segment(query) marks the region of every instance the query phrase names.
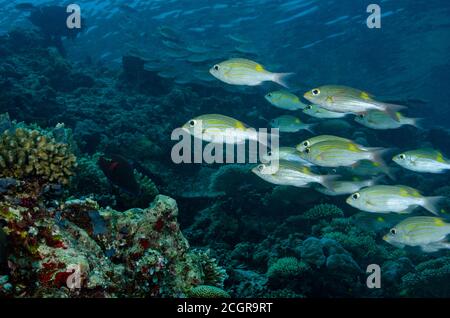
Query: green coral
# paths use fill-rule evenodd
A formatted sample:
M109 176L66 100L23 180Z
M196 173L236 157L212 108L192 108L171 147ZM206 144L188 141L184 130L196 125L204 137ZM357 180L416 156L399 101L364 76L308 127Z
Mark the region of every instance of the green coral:
M200 285L193 288L189 291L188 296L192 298L230 298L230 296L227 292L220 288L214 286L204 285Z
M308 210L303 214L303 218L309 220L313 221L325 219L331 219L341 217L345 216L344 215L343 211L338 207L332 204L320 204L316 205L312 208Z
M435 259L423 262L416 266L415 272L409 273L402 277L402 295L408 297L443 297L447 298L450 297L450 285L447 283L450 279L450 257L445 257L441 258Z
M273 280L286 279L298 277L302 275L306 272L310 270L310 266L294 257L285 257L279 259L268 268L267 275L269 280Z
M68 145L64 143L58 143L52 136L47 135L36 129L31 130L23 127L18 128L5 131L0 137L0 177L9 177L22 180L29 178L38 178L45 181L64 184L68 184L71 176L74 174L73 171L76 166L76 157L72 154Z

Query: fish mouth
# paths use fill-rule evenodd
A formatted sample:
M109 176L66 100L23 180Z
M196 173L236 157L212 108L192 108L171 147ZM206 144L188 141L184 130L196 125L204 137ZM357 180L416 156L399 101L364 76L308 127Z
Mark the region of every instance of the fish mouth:
M215 72L214 68L210 68L209 71L209 73L215 77L217 77L215 73L216 71Z
M352 206L353 206L351 203L351 197L349 197L346 199L346 203Z
M189 134L190 134L190 131L188 127L184 126L180 127L181 130Z
M385 241L388 242L388 235L385 235L381 238Z

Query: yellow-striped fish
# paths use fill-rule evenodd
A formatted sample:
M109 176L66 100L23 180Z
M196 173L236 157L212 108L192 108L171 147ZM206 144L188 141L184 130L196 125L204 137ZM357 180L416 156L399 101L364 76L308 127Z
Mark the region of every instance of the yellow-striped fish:
M289 92L282 90L279 91L274 91L269 93L265 95L265 99L269 102L275 107L287 110L293 111L303 109L308 106L300 101L299 97Z
M404 152L393 157L393 161L406 169L418 172L438 173L442 173L450 169L450 160L444 157L440 151L433 149L423 148L425 149L420 149L408 151Z
M313 164L324 167L334 167L351 166L362 160L368 160L379 163L380 165L385 166L381 156L386 150L382 148L368 148L357 144L352 141L330 140L315 143L301 151L302 157Z
M391 229L382 239L398 248L402 248L406 246L419 247L425 252L435 252L441 249L450 249L450 244L446 239L447 235L450 234L450 224L443 219L436 217L419 216L408 218L402 221Z
M375 110L371 110L364 114L360 114L354 118L355 121L362 125L372 129L382 130L387 129L396 129L401 127L405 125L410 125L418 127L419 118L410 118L403 116L399 111L395 115L397 119L392 118L390 115L383 111Z
M332 196L336 196L350 194L355 192L363 188L375 185L376 179L371 180L364 180L342 181L334 181L330 183L330 188L316 188L317 191L326 195Z
M404 185L377 185L365 188L364 188L348 197L346 201L348 204L360 210L375 213L388 213L392 212L397 213L411 213L416 207L420 206L432 213L438 215L439 211L437 204L444 197L428 197L422 196L418 190Z
M235 58L220 63L215 65L210 69L210 73L219 80L232 85L239 85L256 86L266 81L272 81L286 87L285 78L293 73L273 73L267 70L260 64L247 59Z
M304 96L307 100L322 107L335 112L359 114L364 113L370 110L379 110L387 113L394 119L398 121L396 114L396 112L406 107L399 105L389 104L374 100L372 95L366 92L356 89L350 87L333 85L328 85L312 89L304 94Z
M224 115L218 114L205 114L192 119L182 126L182 128L196 138L201 139L207 142L222 143L233 144L242 143L246 140L258 140L256 131L240 121Z
M280 185L287 185L299 187L305 187L313 183L318 183L326 187L329 187L330 182L339 177L336 175L319 175L312 172L310 168L297 163L280 160L277 165L271 164L261 164L253 168L251 171L264 180L270 183Z
M303 141L296 146L297 150L301 152L305 150L306 148L311 146L317 143L325 141L330 141L334 140L338 141L351 142L351 140L346 138L330 135L320 135L308 139Z

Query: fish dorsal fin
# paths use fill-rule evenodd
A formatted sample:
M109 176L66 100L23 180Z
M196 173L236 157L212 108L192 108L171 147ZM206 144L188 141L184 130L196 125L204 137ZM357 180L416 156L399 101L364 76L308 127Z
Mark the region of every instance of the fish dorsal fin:
M359 150L357 146L356 145L352 143L348 143L348 150L353 151L357 151Z
M365 100L369 100L372 99L370 94L366 92L362 91L360 95L361 98Z
M443 227L444 226L448 224L446 223L445 222L442 218L441 218L435 218L434 220L434 224L439 227Z
M235 126L234 124L235 128L239 129L243 130L241 129L246 129L247 127L245 124L239 121L236 121Z
M442 153L439 151L437 151L437 155L436 160L441 163L445 163L445 160Z
M264 67L260 64L258 63L256 63L255 68L255 69L257 72L261 72L265 71Z

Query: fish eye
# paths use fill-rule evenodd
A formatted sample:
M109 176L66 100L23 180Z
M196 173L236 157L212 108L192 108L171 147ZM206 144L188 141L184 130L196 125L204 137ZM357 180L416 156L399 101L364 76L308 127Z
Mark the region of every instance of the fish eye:
M191 120L190 122L189 120L189 125L190 127L194 127L196 125L196 121L195 120Z
M260 170L260 172L264 169L264 165L260 164L262 165L259 165L257 168L259 172Z
M395 235L396 235L397 231L395 228L393 228L390 230L390 234Z
M309 105L305 108L308 110L312 109L312 107L313 106Z
M310 148L305 148L305 151L308 155L310 152Z
M304 147L309 147L310 143L309 141L305 141L303 144Z
M269 93L268 92L267 97L272 97L272 95L273 94Z
M219 65L214 65L213 69L216 71L220 70L219 69Z
M268 156L272 156L272 152L270 150L267 154Z
M399 159L403 160L407 157L403 154L400 154L399 157Z
M317 89L314 89L310 92L312 92L312 95L316 96L320 94L320 90L316 88Z
M352 199L355 200L359 199L360 195L359 193L355 193L352 195Z

